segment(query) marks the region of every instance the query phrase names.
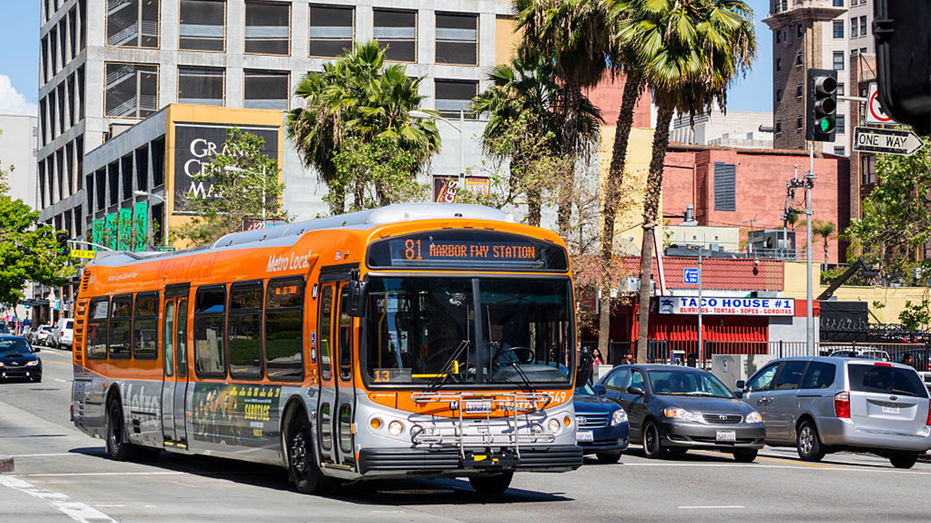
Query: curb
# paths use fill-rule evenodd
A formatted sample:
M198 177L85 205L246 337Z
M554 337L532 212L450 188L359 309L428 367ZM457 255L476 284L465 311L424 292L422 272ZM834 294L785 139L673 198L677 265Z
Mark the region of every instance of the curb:
M9 473L14 471L14 460L12 457L4 456L0 456L0 473Z

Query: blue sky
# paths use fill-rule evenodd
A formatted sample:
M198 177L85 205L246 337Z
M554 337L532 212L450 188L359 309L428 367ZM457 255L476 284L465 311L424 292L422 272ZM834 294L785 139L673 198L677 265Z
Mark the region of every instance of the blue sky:
M0 47L3 51L0 55L0 112L11 112L10 107L20 107L24 104L36 104L38 95L39 15L40 0L0 0ZM758 44L758 59L753 65L753 69L745 78L736 80L728 92L728 109L736 111L772 111L772 38L768 27L759 21L768 13L768 0L747 0L753 11ZM3 75L9 78L11 86L4 80Z

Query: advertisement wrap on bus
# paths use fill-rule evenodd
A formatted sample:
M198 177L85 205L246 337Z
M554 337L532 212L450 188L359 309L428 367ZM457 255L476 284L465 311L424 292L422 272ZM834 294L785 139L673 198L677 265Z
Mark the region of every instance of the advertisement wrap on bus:
M299 492L321 493L341 480L412 477L464 477L480 492L502 492L517 471L564 472L581 466L572 399L577 367L576 320L571 272L565 243L550 231L515 223L510 215L494 209L462 204L401 204L363 212L230 234L205 248L168 252L101 253L86 266L76 302L72 415L75 425L87 434L105 439L109 456L120 460L153 459L161 452L210 455L284 466Z

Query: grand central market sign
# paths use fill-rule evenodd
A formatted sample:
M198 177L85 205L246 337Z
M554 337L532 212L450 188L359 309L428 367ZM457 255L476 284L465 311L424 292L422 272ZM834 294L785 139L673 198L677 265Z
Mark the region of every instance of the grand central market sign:
M701 299L702 305L701 310L702 314L723 315L778 316L795 316L795 300L782 298L732 298L710 297ZM659 314L675 314L698 315L698 297L660 297L659 302Z

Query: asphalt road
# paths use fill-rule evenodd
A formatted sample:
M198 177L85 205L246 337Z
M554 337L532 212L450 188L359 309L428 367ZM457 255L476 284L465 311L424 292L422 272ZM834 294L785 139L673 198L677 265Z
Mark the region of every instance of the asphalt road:
M118 463L106 458L102 442L80 433L67 421L70 402L70 353L43 349L45 376L42 383L0 383L0 455L14 456L15 472L0 475L0 522L110 522L195 521L199 522L306 521L573 521L661 520L694 521L737 519L760 521L902 521L931 519L931 464L920 463L910 470L893 469L886 459L864 454L835 453L819 463L798 462L794 449L766 448L752 465L735 463L729 455L694 451L673 460L646 460L636 447L616 465L598 465L593 459L577 471L564 474L517 474L507 493L491 496L474 493L465 480L415 480L370 482L344 486L326 498L302 495L292 491L284 469L205 457L176 456L166 453L154 464Z

